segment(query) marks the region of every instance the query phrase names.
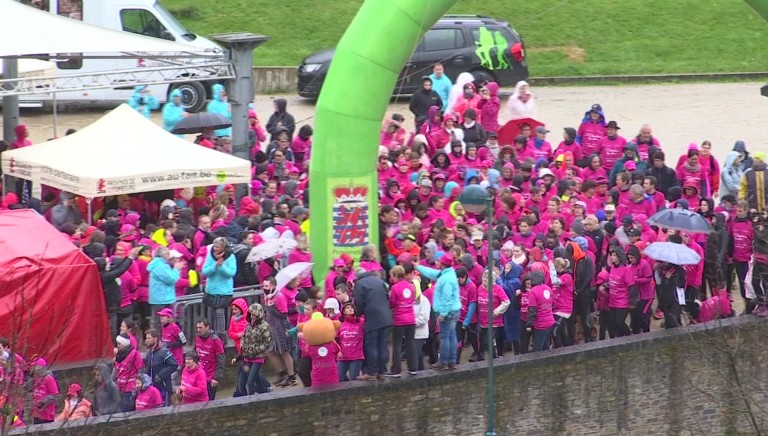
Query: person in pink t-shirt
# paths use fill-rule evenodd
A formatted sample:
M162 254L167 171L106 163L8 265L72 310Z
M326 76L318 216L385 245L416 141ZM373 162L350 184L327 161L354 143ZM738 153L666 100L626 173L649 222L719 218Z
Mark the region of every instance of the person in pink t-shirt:
M481 347L484 351L487 347L487 339L489 324L489 312L491 313L493 321L492 323L494 336L496 344L496 357L502 357L504 349L504 319L503 315L509 307L510 301L502 286L492 282L492 276L489 276L488 271L484 271L482 277L483 285L477 288L477 301L478 323L480 327L479 337L485 346ZM491 288L492 298L489 305L489 288Z
M177 394L182 396L182 404L189 404L199 402L207 402L209 399L207 385L206 374L204 368L199 363L200 358L197 352L193 350L185 353L185 363L181 378L181 384L177 390Z
M134 396L135 410L138 411L153 409L163 406L163 400L162 395L158 389L154 387L150 376L146 374L140 374L136 379L135 383Z
M401 377L401 350L404 345L409 374L415 374L417 370L416 353L414 338L416 321L413 307L416 297L416 291L412 281L406 280L406 272L403 266L397 265L390 270L390 278L393 283L389 295L389 304L393 314L392 341L392 360L390 371L385 373L385 376L397 378Z
M552 289L548 286L544 284L545 278L544 273L540 271L533 271L528 274L527 279L531 280L533 287L528 293L528 306L527 325L526 330L532 332L533 342L533 351L549 350L555 323L553 311L554 297Z
M50 423L54 421L56 416L56 400L60 392L55 378L51 372L47 370L47 362L42 358L38 358L29 363L29 374L33 383L33 404L32 415L34 424Z
M343 316L340 328L337 335L341 351L337 363L340 382L355 380L360 373L365 359L363 348L364 336L364 318L356 316L356 311L353 303L347 302L342 307Z

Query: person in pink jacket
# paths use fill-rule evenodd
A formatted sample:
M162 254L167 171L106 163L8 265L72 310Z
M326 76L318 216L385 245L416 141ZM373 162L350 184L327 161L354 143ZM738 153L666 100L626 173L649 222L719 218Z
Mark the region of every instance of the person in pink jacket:
M686 265L684 268L686 275L686 307L689 312L695 311L695 301L700 295L703 282L704 262L705 258L704 251L701 246L694 241L690 234L683 232L679 232L684 244L696 252L701 257L699 263L695 265Z
M416 297L416 291L412 281L406 280L406 270L399 265L390 269L390 278L393 283L389 295L389 304L393 314L392 333L392 361L389 372L384 373L386 377L400 378L401 374L401 351L404 346L409 374L416 374L417 368L415 342L415 313L413 308Z
M640 250L635 246L630 246L627 252L628 265L633 272L636 285L638 286L639 297L639 301L632 309L630 313L631 318L630 323L631 330L633 334L637 334L650 331L651 307L655 296L655 292L653 271L650 262L641 256Z
M481 111L479 109L479 105L482 98L477 94L475 84L470 82L463 86L463 94L458 97L451 111L454 114L458 116L458 124L462 124L464 122L463 115L466 110L471 108L475 110L478 119L476 121L482 125Z
M56 415L56 401L60 392L55 378L51 372L47 370L47 362L42 358L38 358L30 362L29 367L29 375L33 384L33 402L32 415L34 424L40 424L54 422Z
M554 298L552 289L548 286L544 284L545 276L543 272L539 271L532 271L526 276L526 280L530 280L533 287L527 292L528 302L528 308L526 330L532 333L533 345L533 351L541 351L549 349L555 324L555 319L553 313L553 303Z
M528 140L524 135L519 135L515 137L513 146L515 155L517 161L521 163L529 159L535 161L534 155L533 151L529 145Z
M162 341L175 358L177 362L181 362L184 355L184 347L187 343L187 339L179 326L175 321L175 317L172 308L166 308L157 312L162 325L161 334Z
M581 145L583 157L587 158L593 154L599 154L601 141L607 134L605 126L606 122L603 110L600 104L593 104L588 112L586 112L582 121L578 128L575 140ZM582 160L577 164L582 167L586 167L588 163Z
M365 359L363 348L364 336L364 318L356 315L354 303L346 302L343 306L342 311L343 315L340 329L337 333L337 337L340 345L340 355L337 362L339 377L340 382L355 380L360 373Z
M652 200L646 197L646 193L643 187L639 185L631 185L629 191L628 201L627 201L622 204L627 207L618 208L616 216L618 220L624 219L624 216L630 215L636 220L639 215L647 217L653 216L656 212L656 206Z
M121 412L128 412L134 410L134 405L132 399L133 391L137 377L144 367L144 363L141 354L135 347L131 346L130 339L125 336L119 335L116 337L117 349L112 376L115 380L121 396L120 409Z
M694 186L703 197L709 197L710 189L708 176L706 171L699 161L699 154L698 147L695 143L690 145L687 154L687 159L683 160L676 171L677 176L682 186Z
M146 374L140 374L135 381L135 388L133 394L134 397L135 411L148 410L158 408L163 406L163 400L162 395L158 389L154 387L150 376Z
M499 131L498 115L500 108L500 101L498 94L499 86L497 82L489 82L481 91L481 99L478 103L478 108L480 112L478 116L479 120L482 120L481 125L486 133Z
M736 206L736 215L729 225L729 231L731 238L728 254L733 260L732 268L729 264L727 276L730 278L735 270L741 294L746 306L746 294L745 281L752 255L753 249L754 231L753 226L748 214L750 208L749 203L745 200L740 200Z
M493 334L496 346L496 357L503 357L505 337L504 330L504 314L508 309L510 305L510 301L508 296L501 285L494 282L492 276L488 274L488 271L484 271L482 275L482 286L478 287L477 292L477 301L478 323L480 327L479 338L481 345L481 350L487 351L487 346L489 322L489 314L492 319ZM489 288L491 291L491 300L489 300Z
M606 126L606 135L601 141L599 145L599 150L602 162L602 166L606 173L610 173L614 165L624 154L624 148L627 142L626 139L618 135L618 131L620 128L615 121L610 121Z
M206 402L209 400L208 391L208 384L206 374L199 362L199 356L196 351L192 350L185 354L185 365L181 375L181 384L177 390L177 394L182 395L182 404L189 404L199 402Z
M228 329L228 335L233 342L237 353L240 353L241 345L241 340L246 327L248 323L246 319L246 315L248 311L248 306L247 301L243 298L237 298L232 301L231 308L231 316L230 325Z
M624 249L619 246L614 246L609 251L608 265L609 271L608 282L599 287L599 291L608 293L608 302L609 312L608 329L611 337L618 337L630 335L630 330L625 321L633 302L633 295L635 300L637 296L637 288L633 270L627 265L627 261Z
M571 325L567 320L573 315L574 301L574 281L570 261L563 258L555 258L552 263L557 276L557 280L553 279L554 297L553 311L555 316L556 323L555 336L555 343L557 347L561 347L573 345L570 338L575 336L575 331L573 335L568 330Z

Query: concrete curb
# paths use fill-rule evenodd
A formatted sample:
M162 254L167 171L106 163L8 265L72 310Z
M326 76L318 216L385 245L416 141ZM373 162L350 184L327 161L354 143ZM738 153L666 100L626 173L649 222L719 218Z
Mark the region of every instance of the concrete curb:
M669 74L631 75L595 76L567 76L530 78L529 82L538 86L571 85L575 84L584 85L616 82L627 83L670 82L690 82L714 80L747 80L768 79L768 72L734 72L732 73L703 73Z

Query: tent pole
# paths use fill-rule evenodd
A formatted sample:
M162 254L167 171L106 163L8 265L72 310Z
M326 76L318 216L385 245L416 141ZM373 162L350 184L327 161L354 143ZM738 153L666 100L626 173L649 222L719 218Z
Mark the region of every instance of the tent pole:
M89 225L92 225L92 215L93 217L92 208L92 198L86 198L87 204L87 209L88 217L87 221Z
M57 132L57 119L58 115L57 106L57 93L53 92L55 93L52 93L53 103L53 138L57 138L58 137Z
M5 174L3 174L2 177L2 195L4 199L5 197L5 196L7 192L6 184L7 180L7 178Z
M11 142L15 141L15 129L19 122L20 113L18 104L19 98L17 94L13 96L6 96L2 97L3 101L3 139L10 144ZM9 80L12 79L17 79L19 74L18 69L18 59L2 59L3 74L3 79ZM7 90L11 90L17 85L13 82L7 82L5 86Z

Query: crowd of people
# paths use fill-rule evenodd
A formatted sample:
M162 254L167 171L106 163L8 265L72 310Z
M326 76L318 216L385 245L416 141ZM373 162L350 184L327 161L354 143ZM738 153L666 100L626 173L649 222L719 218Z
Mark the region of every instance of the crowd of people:
M318 386L355 380L370 381L401 377L403 360L411 377L428 368L451 371L463 362L464 349L472 362L648 332L655 317L665 329L734 315L733 298L742 298L746 314L768 317L768 229L765 225L768 175L764 152L749 153L744 143L737 140L721 166L707 141L691 144L682 156L669 156L649 125L638 126L638 134L626 137L598 103L575 115L573 127L564 127L560 138L536 120L535 98L527 83L521 82L505 105L500 102L497 83L478 81L465 72L453 84L438 64L409 104L416 129L410 132L401 113L383 121L377 164L379 185L379 239L364 247L359 260L345 254L333 260L324 278L302 273L278 289L277 272L290 264L312 261L306 228L309 220L308 173L313 128L302 125L297 134L285 100L279 99L265 128L251 111L253 179L248 197L237 199L232 185L96 199L90 218L84 200L49 188L42 200L20 201L17 192L6 195L3 208L31 207L41 213L98 265L105 294L105 309L116 345L114 363L96 368L91 392L73 383L62 397L43 357L18 355L9 341L0 338L3 392L25 386L31 398L3 397L13 412L5 425L21 425L212 400L228 366L237 366L235 396L259 394L294 385ZM340 322L334 352L319 354L305 342L299 326L317 314ZM710 233L651 227L647 219L665 207L691 210L712 224ZM186 338L177 322L177 297L201 292L210 317L198 321L196 338ZM698 264L682 265L654 261L643 253L648 244L661 241L683 244L700 255ZM466 211L457 199L468 185L480 185L493 197L493 219ZM276 238L289 238L297 242L293 250L250 263L250 251ZM203 132L196 142L226 153L229 130ZM261 286L265 299L251 303L237 296L235 288ZM183 116L175 99L162 109L167 130ZM499 138L502 107L518 132L509 140ZM228 114L224 87L215 90L211 111ZM136 109L145 111L150 99L138 90ZM231 340L237 357L227 362L224 351ZM493 329L493 353L484 345L488 329ZM260 371L266 363L275 375L270 381ZM13 148L26 146L24 127ZM57 414L56 400L63 398L65 407ZM97 224L83 224L83 216Z

